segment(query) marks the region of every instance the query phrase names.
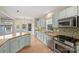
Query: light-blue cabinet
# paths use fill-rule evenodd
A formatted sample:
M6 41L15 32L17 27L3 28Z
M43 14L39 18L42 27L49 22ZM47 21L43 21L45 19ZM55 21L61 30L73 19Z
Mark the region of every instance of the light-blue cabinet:
M0 53L3 53L3 46L0 46Z
M25 46L30 46L31 42L31 36L30 35L26 35L25 37L24 35L24 42Z
M73 7L69 7L65 9L66 11L66 17L70 17L78 15L77 14L77 6L71 6Z
M16 51L18 47L17 46L17 42L18 44L17 40L14 40L17 38L10 40L10 52L13 53L18 52Z
M59 14L59 19L65 18L66 16L66 9L64 9L60 11Z
M8 40L5 44L4 43L2 47L3 53L9 53L10 51L9 46L9 42Z
M54 28L58 28L58 26L59 14L57 12L54 16L53 14L52 21L52 27Z
M79 15L79 6L77 6L78 12L78 17Z
M24 38L23 36L21 37L19 37L19 46L21 50L25 45L24 41L25 43Z

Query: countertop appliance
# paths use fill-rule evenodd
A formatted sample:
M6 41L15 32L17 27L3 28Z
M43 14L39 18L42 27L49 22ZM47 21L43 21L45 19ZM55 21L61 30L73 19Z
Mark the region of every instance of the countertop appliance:
M75 39L75 38L62 35L57 35L59 36L55 36L54 39L54 52L63 53L74 53L79 52L79 47L78 49L79 45L79 39Z
M79 17L79 16L72 16L74 17L70 17L61 19L58 20L59 27L78 27L79 26L78 22L79 24L79 19L78 21Z

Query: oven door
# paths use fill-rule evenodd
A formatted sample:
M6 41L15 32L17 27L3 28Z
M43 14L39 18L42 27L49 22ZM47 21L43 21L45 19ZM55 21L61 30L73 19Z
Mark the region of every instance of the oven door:
M57 53L74 53L74 48L72 48L64 44L57 41L54 41L54 52Z

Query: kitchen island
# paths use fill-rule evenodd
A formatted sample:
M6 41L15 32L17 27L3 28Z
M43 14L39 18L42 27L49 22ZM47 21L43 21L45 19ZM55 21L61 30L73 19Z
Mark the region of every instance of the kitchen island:
M23 48L27 46L30 46L31 42L31 33L16 33L15 37L13 34L6 35L4 36L0 36L0 53L14 53L18 52Z

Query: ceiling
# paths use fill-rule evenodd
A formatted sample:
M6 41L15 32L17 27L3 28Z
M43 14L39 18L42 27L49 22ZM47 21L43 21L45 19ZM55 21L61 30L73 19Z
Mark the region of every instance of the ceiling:
M10 15L15 18L36 18L46 14L51 11L54 13L54 12L59 11L57 10L63 8L63 6L3 6L1 7L5 10L3 11L6 11L8 15Z

